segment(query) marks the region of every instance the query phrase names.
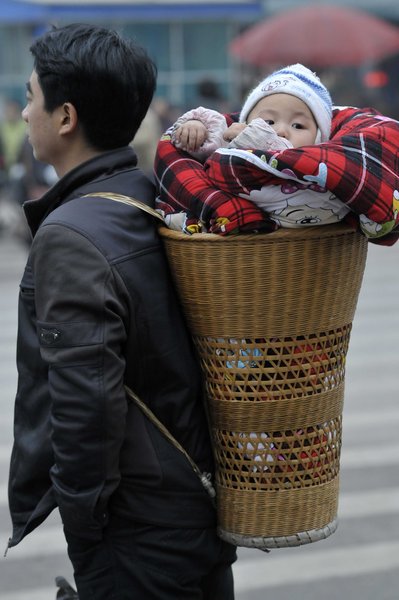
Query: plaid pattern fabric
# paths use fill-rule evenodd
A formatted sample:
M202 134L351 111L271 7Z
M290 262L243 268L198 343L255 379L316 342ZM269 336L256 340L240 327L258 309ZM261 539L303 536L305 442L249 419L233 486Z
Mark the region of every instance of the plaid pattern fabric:
M203 165L172 145L167 135L159 142L155 168L159 188L160 199L169 212L186 211L189 219L202 221L208 231L225 234L235 231L273 230L278 226L250 201L239 196L269 184L277 184L283 180L278 177L279 172L289 173L297 180L309 185L309 181L319 182L320 169L324 167L325 186L350 208L351 212L346 219L358 226L372 242L387 245L395 243L399 236L399 122L385 117L373 109L346 108L334 111L331 137L330 141L322 144L272 153L255 150L236 154L227 150L214 152ZM254 155L262 161L262 169L254 160Z
M274 231L277 226L259 209L251 201L237 197L225 191L218 190L209 180L204 170L203 164L191 158L184 152L174 147L169 138L166 134L159 142L155 164L155 173L158 186L159 196L156 207L163 210L166 214L183 211L187 213L186 229L201 222L206 230L213 233L225 234L240 231Z

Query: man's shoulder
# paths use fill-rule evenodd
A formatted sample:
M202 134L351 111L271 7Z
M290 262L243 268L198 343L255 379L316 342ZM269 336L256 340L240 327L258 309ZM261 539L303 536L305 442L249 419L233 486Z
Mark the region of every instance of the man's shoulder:
M74 195L54 209L43 221L41 228L54 227L61 243L73 244L76 236L86 238L87 242L96 246L98 250L112 262L123 256L134 254L158 245L155 224L138 209L113 200L105 196L97 195L93 193Z

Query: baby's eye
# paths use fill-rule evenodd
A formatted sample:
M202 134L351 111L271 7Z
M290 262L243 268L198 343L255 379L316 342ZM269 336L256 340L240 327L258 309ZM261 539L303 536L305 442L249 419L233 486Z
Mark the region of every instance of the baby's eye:
M293 123L292 126L295 129L301 130L305 128L304 127L301 123Z
M273 119L265 119L265 123L269 125L273 125L275 123Z

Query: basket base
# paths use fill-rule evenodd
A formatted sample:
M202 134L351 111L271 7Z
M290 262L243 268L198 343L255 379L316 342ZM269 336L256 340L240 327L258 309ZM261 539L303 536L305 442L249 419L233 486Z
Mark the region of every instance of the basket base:
M338 524L338 519L334 518L331 522L324 527L312 530L300 532L287 536L263 537L265 536L248 536L225 531L219 527L217 531L219 537L225 541L233 545L266 551L270 549L294 547L320 541L327 538L336 531Z

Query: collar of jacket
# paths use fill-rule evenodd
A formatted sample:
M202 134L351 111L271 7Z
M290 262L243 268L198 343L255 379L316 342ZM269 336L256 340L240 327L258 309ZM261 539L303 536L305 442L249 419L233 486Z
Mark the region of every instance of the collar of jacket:
M70 171L63 177L39 199L31 200L25 202L23 207L27 221L33 236L34 236L43 220L56 208L60 205L74 198L74 191L84 185L102 176L112 174L114 171L126 168L133 168L137 166L137 158L133 149L129 146L102 153L78 166Z

